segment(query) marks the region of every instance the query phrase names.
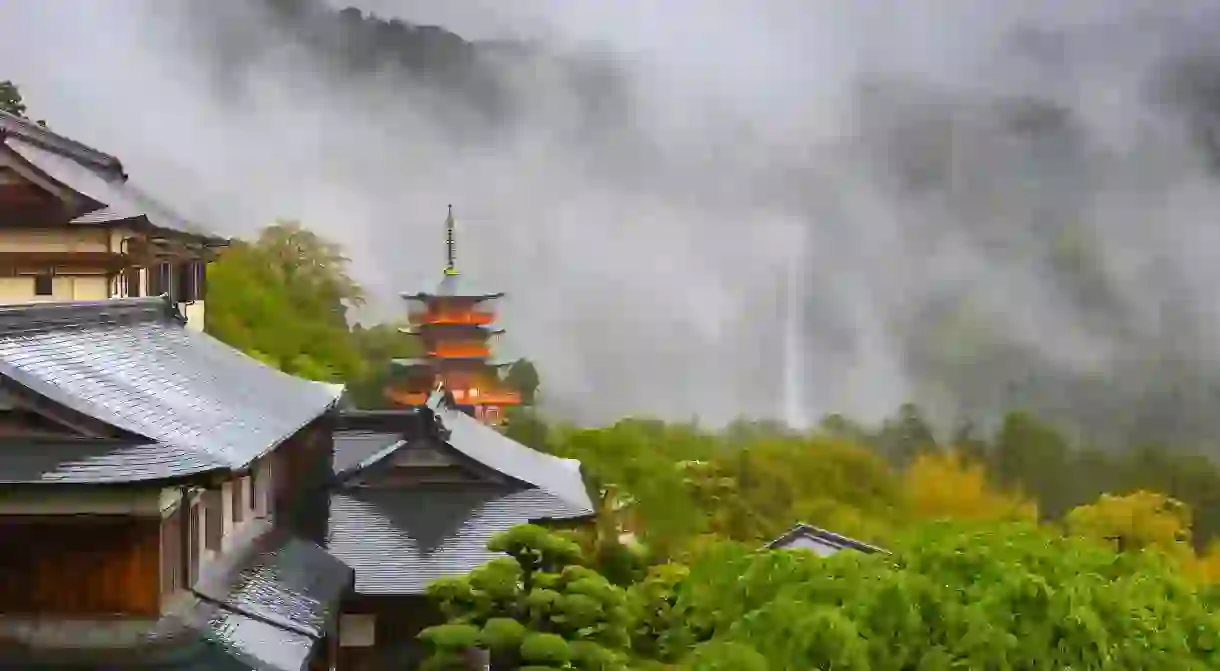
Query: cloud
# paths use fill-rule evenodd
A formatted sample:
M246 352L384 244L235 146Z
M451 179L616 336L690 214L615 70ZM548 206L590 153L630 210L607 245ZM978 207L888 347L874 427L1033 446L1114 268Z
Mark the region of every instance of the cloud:
M138 179L228 234L248 233L277 216L294 217L347 245L382 317L400 310L395 294L439 280L445 204L456 205L461 267L481 283L506 291L504 353L536 358L554 411L591 422L633 413L722 422L737 416L800 415L790 402L794 387L809 418L831 410L874 419L915 397L944 419L1022 404L1094 426L1129 433L1145 428L1198 436L1216 399L1206 371L1216 371L1217 323L1210 302L1217 193L1198 138L1210 118L1206 85L1214 80L1206 32L1220 17L1209 3L1079 2L970 3L951 0L846 3L814 0L622 2L366 0L355 4L382 17L441 26L477 43L474 51L440 37L423 51L400 48L399 35L344 29L328 3L303 0L225 3L196 0L108 0L70 9L54 3L14 2L0 8L2 74L21 83L34 113L74 136L120 155ZM1195 79L1170 87L1184 61L1195 62ZM529 50L507 48L503 39L528 41ZM789 285L798 291L795 312L784 294Z

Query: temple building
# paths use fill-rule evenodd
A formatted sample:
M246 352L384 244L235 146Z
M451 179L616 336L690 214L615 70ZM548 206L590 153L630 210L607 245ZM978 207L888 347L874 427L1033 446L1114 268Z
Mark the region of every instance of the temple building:
M436 578L459 576L499 556L485 548L491 537L518 524L533 523L555 528L569 528L590 522L595 508L583 479L580 462L542 453L516 442L452 404L453 395L437 389L424 404L394 410L342 412L336 423L327 551L355 571L352 593L343 600L337 658L339 671L369 671L416 668L424 653L417 636L422 628L445 621L434 604L425 597L425 588Z
M446 262L441 282L435 289L402 295L413 304L408 313L410 327L403 332L421 338L425 353L421 358L394 360L395 371L385 393L396 406L421 406L439 384L452 394L454 402L480 421L493 426L502 424L504 408L521 403L521 394L506 385L498 371L509 363L492 361L489 340L504 331L493 327L496 320L495 302L505 293L481 291L471 286L457 269L454 219L451 205L445 226Z
M24 118L0 111L0 304L118 298L169 295L192 329L203 329L207 264L227 241L190 222L146 193L130 179L118 158L61 135Z

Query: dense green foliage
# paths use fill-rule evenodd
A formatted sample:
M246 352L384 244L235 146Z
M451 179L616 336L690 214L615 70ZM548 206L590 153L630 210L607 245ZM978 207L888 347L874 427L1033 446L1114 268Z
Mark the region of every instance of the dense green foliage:
M418 340L399 332L406 320L371 325L351 324L350 312L364 303L364 290L349 274L349 260L337 244L302 227L298 222L282 221L264 228L253 241L235 241L209 268L209 295L206 325L207 332L254 357L287 372L315 380L346 383L351 400L359 407L374 408L385 406L384 389L391 371L391 359L417 356L421 350ZM532 401L539 386L538 374L531 362L522 358L509 368L508 383L518 385L527 400Z
M27 112L28 108L18 86L12 80L0 80L0 110L20 117L27 118ZM41 126L47 126L46 121L41 119L34 122Z
M759 669L994 669L1213 668L1220 663L1220 619L1201 595L1157 555L1121 555L1099 546L1026 525L998 525L979 528L926 524L896 540L894 556L843 553L824 559L806 552L760 552L733 546L721 546L699 558L672 591L671 626L660 630L655 648L665 659L680 660L706 646L734 645L735 655L755 659ZM695 660L691 668L705 668Z
M844 552L825 558L806 551L770 551L734 543L718 543L703 549L686 565L661 563L624 593L594 571L574 564L581 560L576 545L534 526L520 526L494 539L488 548L509 554L463 577L438 580L427 591L450 621L421 633L432 649L431 668L462 668L465 652L479 645L490 650L495 668L618 669L668 665L689 669L834 669L870 671L977 669L1208 669L1220 664L1220 620L1213 594L1188 581L1166 557L1150 551L1118 553L1105 546L1027 523L970 524L921 523L894 539L893 554Z
M571 668L593 671L622 670L629 641L626 595L597 572L580 564L581 556L578 545L533 525L522 525L493 538L487 547L508 556L486 564L464 577L439 579L429 586L426 594L437 602L448 623L424 630L420 636L432 647L429 669L463 668L463 654L475 644L490 650L494 668Z
M15 83L10 80L4 80L0 82L0 110L18 116L24 116L27 108L23 100L23 97Z
M874 427L831 415L814 431L796 432L771 422L737 422L721 430L632 418L598 429L549 424L535 407L513 411L508 433L537 449L581 459L598 508L595 523L560 537L526 526L496 538L491 547L507 556L463 577L439 581L429 589L448 621L425 632L435 669L460 663L470 648L487 648L499 668L649 668L650 664L692 669L1211 668L1220 629L1209 611L1209 584L1220 582L1220 470L1206 457L1146 444L1097 446L1075 443L1054 427L1025 413L1012 412L988 434L967 425L941 436L911 403ZM213 270L208 330L273 365L312 378L345 382L361 405L378 405L389 359L413 354L417 345L394 325L349 326L348 311L363 298L338 247L293 224L278 224L225 252ZM842 553L826 560L800 552L763 552L756 549L800 520L888 547L893 555ZM521 363L508 376L531 398L543 387L533 364Z

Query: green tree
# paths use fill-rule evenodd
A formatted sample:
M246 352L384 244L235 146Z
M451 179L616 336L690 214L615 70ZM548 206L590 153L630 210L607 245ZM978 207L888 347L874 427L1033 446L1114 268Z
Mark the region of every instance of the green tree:
M391 405L384 393L392 373L391 360L398 358L412 358L420 355L422 348L418 338L402 333L398 323L366 325L355 324L351 330L351 337L359 357L363 363L362 372L347 379L349 395L357 407L369 409L387 408Z
M728 544L703 555L674 586L655 641L661 657L682 662L682 669L716 668L710 649L733 655L747 668L894 671L913 669L1056 669L1215 668L1220 662L1220 616L1213 614L1210 602L1158 555L1117 555L1106 547L1027 524L990 524L974 527L938 524L918 527L894 541L894 556L842 552L827 558L802 550L769 552Z
M629 614L625 592L594 571L581 565L580 546L540 527L524 524L496 536L488 543L488 549L506 554L463 577L438 579L428 586L427 595L437 603L447 623L426 629L419 635L431 648L430 668L461 668L468 649L478 646L490 651L494 668L556 668L601 671L624 669L629 645Z
M926 420L921 409L916 404L907 402L902 405L895 416L885 420L879 432L872 438L872 442L886 455L899 465L905 465L921 453L937 449L938 445L930 423Z
M234 242L209 268L210 297L208 307L207 331L221 340L287 372L318 380L337 382L356 380L367 374L366 366L346 321L346 309L363 299L363 294L347 274L345 260L336 245L303 230L296 224L280 224L267 227L253 243Z
M12 80L4 80L0 82L0 110L17 116L24 117L27 110L18 86Z
M504 379L510 386L521 394L522 402L527 405L532 405L536 402L538 390L540 385L540 378L535 366L529 359L520 358L509 367Z

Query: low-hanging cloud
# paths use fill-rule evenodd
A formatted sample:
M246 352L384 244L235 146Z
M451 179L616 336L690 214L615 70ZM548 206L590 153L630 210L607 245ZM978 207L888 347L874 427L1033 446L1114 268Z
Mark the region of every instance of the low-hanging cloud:
M1220 428L1212 410L1220 399L1213 263L1220 232L1211 222L1220 200L1209 159L1220 59L1208 39L1220 25L1220 9L1207 2L840 2L805 0L620 2L364 0L357 7L416 25L438 24L475 43L473 49L443 37L419 53L398 46L409 26L358 29L359 17L318 0L223 3L205 0L112 0L84 5L17 0L0 7L0 77L19 81L35 114L64 132L122 156L134 177L227 234L247 234L278 216L294 217L347 246L375 300L373 318L398 314L397 293L439 280L443 207L453 202L460 224L459 265L482 284L507 291L504 351L539 361L548 403L556 413L590 422L635 413L721 422L741 415L807 420L830 410L873 419L914 398L942 418L987 417L1006 407L1024 404L1102 435L1196 440Z

